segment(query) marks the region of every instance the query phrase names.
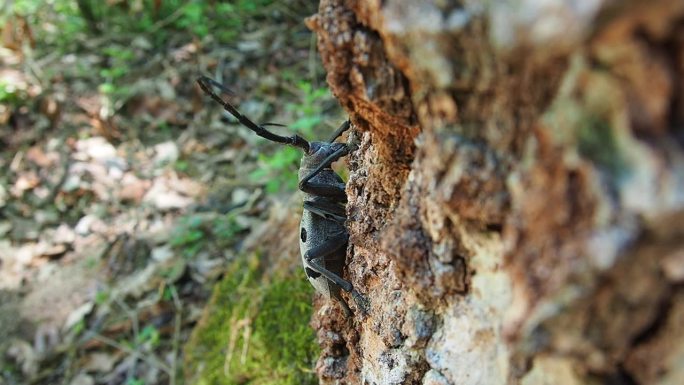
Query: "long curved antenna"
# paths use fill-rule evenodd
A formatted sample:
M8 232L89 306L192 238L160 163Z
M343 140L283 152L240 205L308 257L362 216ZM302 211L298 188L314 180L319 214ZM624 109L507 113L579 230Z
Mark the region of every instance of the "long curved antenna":
M234 93L218 82L206 76L201 76L196 80L201 89L215 101L223 106L224 109L235 117L241 124L255 132L258 135L266 139L279 143L292 145L301 148L305 153L309 153L309 142L305 139L296 134L292 136L288 137L277 135L269 131L262 126L255 123L243 115L232 105L224 100L211 89L214 87L229 95L233 95Z
M272 126L283 127L287 127L286 125L272 122L263 122L265 123L260 123L261 126Z

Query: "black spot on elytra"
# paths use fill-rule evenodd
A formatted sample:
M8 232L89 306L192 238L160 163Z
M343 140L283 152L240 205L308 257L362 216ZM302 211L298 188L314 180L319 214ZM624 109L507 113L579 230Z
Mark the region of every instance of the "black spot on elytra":
M306 242L307 238L307 234L306 229L302 227L301 229L300 238L302 242Z

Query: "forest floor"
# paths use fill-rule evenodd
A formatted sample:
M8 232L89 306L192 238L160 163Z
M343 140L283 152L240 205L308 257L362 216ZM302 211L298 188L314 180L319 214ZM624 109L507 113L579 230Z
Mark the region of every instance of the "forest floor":
M90 18L83 17L70 1L62 0L40 9L3 10L0 55L0 384L182 384L182 349L203 312L215 283L242 252L244 239L253 231L279 238L278 231L264 232L264 225L275 212L297 213L291 205L299 154L293 149L276 147L260 139L231 120L195 86L194 78L203 73L228 85L237 95L230 100L256 122L280 122L309 137L334 129L344 117L327 90L312 35L304 26L303 19L316 11L307 1L259 2L259 9L238 2L229 9L194 1L174 9L120 8L129 2L103 2ZM58 4L72 4L71 9L57 9Z

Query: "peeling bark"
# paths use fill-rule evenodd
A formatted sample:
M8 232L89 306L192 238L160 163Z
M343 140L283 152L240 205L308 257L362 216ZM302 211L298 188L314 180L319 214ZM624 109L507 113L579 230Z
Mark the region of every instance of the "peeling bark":
M672 384L684 382L684 289L684 3L676 0L555 2L533 0L499 1L321 0L319 13L307 21L316 34L330 86L363 137L360 149L350 156L348 279L371 300L371 312L346 321L341 311L320 301L313 321L323 350L316 369L323 384L548 384L609 383Z

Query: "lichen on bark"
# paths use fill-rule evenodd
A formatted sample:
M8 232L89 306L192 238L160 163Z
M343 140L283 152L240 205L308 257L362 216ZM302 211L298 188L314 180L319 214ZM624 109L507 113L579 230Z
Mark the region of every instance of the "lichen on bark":
M600 0L584 2L527 0L497 1L321 0L319 11L307 24L317 33L319 50L328 73L328 83L363 137L359 150L350 156L348 279L371 300L371 311L350 321L320 301L313 321L323 350L317 368L321 383L415 384L604 383L672 384L682 380L684 325L680 320L684 263L684 146L684 3L674 0L613 2Z

